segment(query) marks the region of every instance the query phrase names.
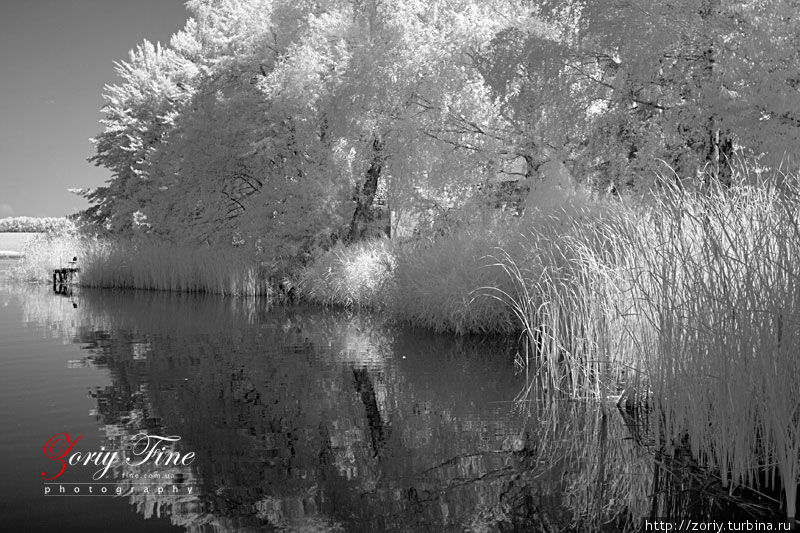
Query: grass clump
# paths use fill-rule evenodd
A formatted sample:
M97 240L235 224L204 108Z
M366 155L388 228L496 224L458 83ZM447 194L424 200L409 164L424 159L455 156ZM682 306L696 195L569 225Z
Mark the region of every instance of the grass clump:
M94 249L86 255L82 268L80 281L81 285L94 287L142 289L189 292L199 292L238 296L268 295L271 291L269 283L260 272L254 260L235 248L218 248L177 246L149 241L124 241Z
M53 231L36 235L27 240L22 250L23 257L11 268L9 273L12 278L24 281L51 282L53 270L59 268L67 267L69 262L77 257L79 267L83 264L88 256L97 253L98 249L102 248L106 245L99 239L81 234L73 224L57 231Z
M395 292L394 277L396 262L396 244L387 238L360 242L348 246L339 243L329 250L321 253L312 263L300 270L298 277L298 285L304 298L312 302L324 305L348 307L364 307L374 309L386 309L392 306Z
M460 333L508 331L516 327L506 307L497 301L476 293L476 289L491 283L500 282L501 271L492 268L490 254L495 251L498 242L508 238L508 232L499 230L497 224L493 227L474 225L441 235L405 240L380 239L356 243L346 246L341 244L320 255L300 272L298 285L304 298L325 305L349 307L362 307L389 312L397 319L438 331L452 331Z
M496 223L465 226L446 234L409 242L398 256L396 274L397 294L395 311L400 319L438 331L452 331L458 333L487 333L510 332L518 328L506 306L492 298L487 297L479 289L485 286L499 286L507 282L500 269L493 266L492 254L496 253L498 245L510 244L518 239L513 227Z
M797 176L742 174L732 188L690 193L664 182L661 191L646 205L620 203L598 215L573 218L555 239L546 226L533 227L527 237L528 254L503 254L498 262L514 284L511 290L494 290L509 303L525 330L551 388L573 395L611 395L624 378L628 394L639 397L660 415L653 417L659 447L667 452L687 444L698 462L718 473L723 487L757 486L760 480L781 478L787 516L794 519L800 468L800 240L800 182Z
M755 485L765 468L773 480L779 472L785 493L787 516L793 520L800 472L800 260L800 185L796 176L776 175L755 184L742 184L731 190L692 195L674 191L659 202L659 209L648 225L630 229L635 262L645 267L643 275L631 280L639 304L637 313L646 317L652 331L650 347L641 355L656 405L665 414L663 431L668 445L688 434L694 455L719 472L723 486Z
M188 292L202 292L226 295L251 296L271 294L271 288L266 276L253 258L234 247L220 248L177 246L147 239L131 239L115 241L83 234L73 227L70 231L65 231L43 234L30 240L23 251L24 256L9 272L13 278L25 281L51 282L53 269L66 267L75 256L80 272L75 281L82 286L112 288L162 290Z

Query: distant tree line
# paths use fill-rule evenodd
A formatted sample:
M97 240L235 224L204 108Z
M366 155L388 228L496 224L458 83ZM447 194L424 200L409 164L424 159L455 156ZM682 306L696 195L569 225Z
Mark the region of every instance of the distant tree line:
M35 233L63 231L73 226L74 223L66 217L32 217L23 216L19 217L10 217L0 219L0 232L18 233L27 232Z

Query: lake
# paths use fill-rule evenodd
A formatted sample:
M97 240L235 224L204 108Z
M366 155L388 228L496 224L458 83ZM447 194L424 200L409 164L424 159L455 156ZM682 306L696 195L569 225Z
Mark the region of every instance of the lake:
M0 259L20 256L23 249L28 241L35 237L38 233L18 233L0 232Z
M714 517L731 512L690 491L665 488L674 475L660 475L646 432L611 405L588 404L523 392L536 381L514 361L519 347L509 340L447 336L392 324L374 316L299 307L269 308L259 300L158 292L82 290L55 295L51 287L0 281L0 400L3 432L0 436L2 515L7 530L134 531L617 531L634 529L657 509L682 507Z

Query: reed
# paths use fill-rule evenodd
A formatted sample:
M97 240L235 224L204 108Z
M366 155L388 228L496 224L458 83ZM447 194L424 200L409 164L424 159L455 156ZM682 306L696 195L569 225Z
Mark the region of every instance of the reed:
M576 397L589 395L595 397L608 394L608 372L627 367L633 368L633 361L621 359L627 354L621 347L626 337L615 334L619 329L615 319L615 306L620 305L620 278L608 262L608 255L615 252L615 241L607 235L621 206L584 197L578 197L550 212L541 212L523 219L520 224L521 238L516 251L510 252L504 248L495 251L493 267L501 269L507 279L505 283L484 286L479 291L507 304L526 334L529 351L539 359L536 366L545 387L551 392Z
M438 331L452 331L458 333L491 333L512 332L520 328L508 309L501 303L477 291L482 286L507 286L508 282L501 269L494 266L490 256L501 243L514 250L519 237L513 224L505 225L499 222L466 226L451 233L409 242L397 256L396 280L397 292L395 312L402 320Z
M235 296L248 296L269 295L271 291L269 282L259 270L257 263L253 258L235 248L219 248L176 246L165 243L144 241L121 241L88 250L81 264L80 284L84 286L109 288L138 289L210 293Z
M739 176L733 189L688 192L662 182L662 191L645 207L621 203L597 216L575 218L554 240L543 227L532 227L527 239L533 261L520 265L511 254L500 254L497 262L513 282L513 290L493 292L508 303L525 329L550 386L572 396L609 396L624 378L629 395L637 396L658 412L654 434L662 439L659 445L666 450L688 438L694 458L718 473L723 486L755 486L766 470L774 480L778 473L785 493L787 517L794 519L800 468L800 296L800 184L797 176L777 173L767 176L748 173Z
M787 517L794 520L800 458L800 358L800 281L797 276L800 257L800 188L795 177L779 174L755 184L743 184L730 191L715 190L707 194L691 195L674 191L661 202L659 212L667 215L652 219L648 246L638 231L638 253L647 267L648 276L639 278L636 286L658 341L646 366L651 378L655 402L666 415L664 431L668 444L689 434L694 455L719 472L723 486L755 485L763 468L780 475L785 493Z
M105 244L95 238L82 235L73 228L63 231L44 233L35 236L27 241L22 251L23 256L9 272L12 278L25 281L48 282L52 280L53 269L66 267L73 258L77 257L79 265L83 263L88 254L95 254Z
M43 234L32 239L23 250L24 258L10 271L13 278L26 281L51 281L53 269L63 267L75 257L80 271L77 280L79 285L90 287L163 290L187 292L199 292L243 296L270 295L271 289L267 277L260 269L255 258L235 248L218 248L179 246L147 239L113 241L83 234L73 228L69 231Z

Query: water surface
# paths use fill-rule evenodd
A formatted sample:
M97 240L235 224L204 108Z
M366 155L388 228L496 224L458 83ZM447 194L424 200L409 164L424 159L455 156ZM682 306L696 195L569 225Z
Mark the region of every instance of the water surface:
M0 282L0 377L2 485L0 502L4 523L16 530L147 531L565 531L630 529L652 511L653 455L629 421L605 406L563 401L514 401L529 381L514 361L516 345L508 341L460 338L391 325L376 317L295 307L272 309L255 300L141 291L90 291L56 294L48 287ZM42 453L47 440L60 433L83 437L72 450L116 450L124 454L136 435L176 436L180 441L164 443L164 453L195 454L188 465L114 463L101 482L125 489L122 497L46 495L42 471L51 477L57 469ZM98 469L69 465L50 489L101 488L91 476Z

